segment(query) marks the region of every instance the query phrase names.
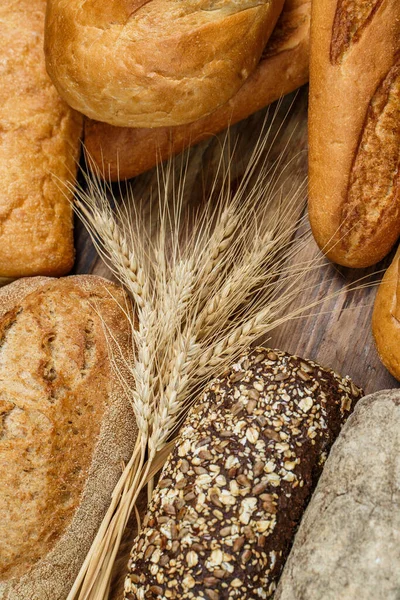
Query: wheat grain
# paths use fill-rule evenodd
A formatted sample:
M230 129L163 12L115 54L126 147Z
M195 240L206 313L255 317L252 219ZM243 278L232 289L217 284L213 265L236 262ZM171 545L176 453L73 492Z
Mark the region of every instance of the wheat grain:
M190 166L189 161L182 164L176 181L171 163L157 175L158 209L154 215L148 206L148 222L146 229L139 209L122 203L112 211L108 202L111 189L89 181L87 190L79 194L77 209L90 231L96 247L135 301L138 325L132 319L132 337L136 346L129 371L135 382L132 401L140 432L136 457L124 474L113 502L113 513L108 515L68 600L105 600L109 588L112 565L123 530L142 487L155 474L154 467L188 410L207 380L222 373L243 350L284 320L296 317L316 304L289 309L297 295L312 285L309 275L319 267L318 262L294 261L307 241L307 232L294 236L305 202L305 183L302 177L294 191L288 181L283 156L271 162L271 147L263 129L235 192L231 190L231 176L222 156L226 146L222 148L208 202L196 212L191 230L185 226L185 178ZM272 119L265 131L269 135L276 125ZM133 203L133 194L128 191L129 202ZM278 123L275 137L283 125Z

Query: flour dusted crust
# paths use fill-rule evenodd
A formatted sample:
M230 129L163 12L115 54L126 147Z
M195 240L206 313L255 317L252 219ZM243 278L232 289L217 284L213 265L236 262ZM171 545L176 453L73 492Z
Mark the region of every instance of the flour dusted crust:
M45 47L48 71L61 96L73 107L91 118L118 126L141 127L173 126L191 122L208 114L224 103L236 93L256 67L266 43L273 29L283 5L282 0L87 0L48 0Z
M387 254L400 234L400 190L399 167L400 145L400 3L396 0L319 0L312 4L310 72L309 147L309 208L310 222L316 241L332 260L346 266L363 267L374 264Z
M24 279L0 289L0 473L0 546L2 550L0 564L0 598L10 600L65 600L109 504L112 491L121 473L122 463L130 458L136 436L136 427L129 399L111 365L105 328L109 329L120 349L113 347L122 376L127 377L119 352L126 356L132 351L128 323L123 311L127 309L127 298L120 288L101 278L93 276L75 276L61 279L39 278Z
M61 99L46 72L43 47L46 0L1 0L0 5L1 36L0 41L0 263L0 277L16 277L36 275L62 275L71 270L74 259L72 193L67 185L73 186L79 154L82 118Z
M316 489L301 523L275 595L274 600L391 600L399 600L400 549L399 539L400 525L400 460L399 456L400 436L400 389L378 391L360 400L333 446Z
M139 535L134 542L125 585L125 598L129 600L164 599L194 600L200 597L210 600L270 598L273 594L296 528L332 443L360 395L360 390L347 378L342 378L312 362L278 351L259 348L241 358L230 372L210 385L183 425L178 441L163 470Z
M89 156L88 165L105 178L114 180L131 178L151 168L157 163L223 130L304 84L308 79L309 55L310 13L311 0L286 0L281 14L257 67L237 93L228 101L210 114L194 122L174 127L140 128L122 128L99 122L86 120L85 127L85 148Z

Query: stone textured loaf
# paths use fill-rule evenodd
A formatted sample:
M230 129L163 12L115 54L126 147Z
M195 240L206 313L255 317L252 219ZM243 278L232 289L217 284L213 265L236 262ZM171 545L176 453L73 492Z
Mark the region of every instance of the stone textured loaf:
M133 600L174 598L181 600L203 598L208 600L268 598L272 596L296 528L332 443L350 412L360 392L349 380L306 360L280 352L260 348L241 358L229 374L210 385L199 402L191 411L182 429L177 443L163 470L144 522L144 527L134 543L129 564L129 573L125 583L125 598Z
M127 298L121 289L101 278L93 276L75 276L62 279L33 278L20 280L0 290L0 598L10 600L65 600L110 501L111 493L120 475L122 462L129 459L136 436L136 427L128 397L112 368L105 328L112 333L114 340L126 355L131 349L128 323L123 311L127 308Z
M321 478L300 526L280 581L274 600L399 600L400 591L400 390L390 390L376 393L361 399L332 449Z

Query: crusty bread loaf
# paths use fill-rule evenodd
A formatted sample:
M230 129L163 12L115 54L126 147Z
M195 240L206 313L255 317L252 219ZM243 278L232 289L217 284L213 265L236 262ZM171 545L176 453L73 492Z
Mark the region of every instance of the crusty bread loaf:
M281 11L284 0L177 0L85 0L48 0L45 47L48 71L61 96L73 107L91 118L119 126L142 127L173 126L193 121L211 112L234 95L254 70Z
M342 378L310 361L276 351L259 348L242 357L225 376L210 385L199 402L191 411L181 430L178 441L163 470L139 535L135 540L129 564L129 574L125 582L125 598L130 600L171 598L182 600L201 597L207 600L241 600L271 597L302 513L333 441L361 392L346 378Z
M43 47L46 0L1 0L0 7L1 39L0 50L0 277L17 277L29 275L63 275L71 269L74 259L73 232L73 212L69 201L73 194L67 191L66 184L73 183L79 153L82 118L68 107L59 97L46 72Z
M126 179L133 177L151 168L156 164L192 145L200 142L241 120L307 82L308 77L310 13L311 0L286 0L282 13L267 45L257 68L240 89L230 100L209 115L189 124L173 127L143 128L121 128L95 121L85 120L85 146L89 157L88 164L96 169L101 176L111 180Z
M390 266L387 270L380 285L376 296L372 320L372 329L377 350L380 358L382 362L393 376L400 380L400 248L399 248Z
M93 276L74 276L62 279L36 278L22 279L0 289L0 549L0 599L5 600L65 600L110 502L112 491L121 473L122 463L130 458L136 436L136 427L128 396L112 367L105 332L110 330L115 343L121 348L114 353L122 375L126 376L119 352L126 353L131 349L128 323L126 318L127 298L120 288L101 278Z
M320 480L296 535L292 550L286 563L274 600L398 600L400 585L400 389L378 392L360 400L332 448Z
M310 72L309 143L309 212L311 225L316 241L332 260L346 266L362 267L374 264L387 254L400 234L400 185L399 172L400 140L400 2L396 0L319 0L312 4Z

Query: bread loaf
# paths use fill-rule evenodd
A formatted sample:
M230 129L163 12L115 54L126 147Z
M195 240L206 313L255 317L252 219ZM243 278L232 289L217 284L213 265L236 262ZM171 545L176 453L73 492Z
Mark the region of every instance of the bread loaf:
M194 0L87 0L83 3L79 0L48 0L45 47L48 71L61 96L73 107L91 118L119 126L140 127L173 126L193 121L211 112L234 95L255 69L283 6L283 0Z
M85 125L85 146L89 157L88 164L104 177L114 180L131 178L151 168L157 163L225 129L304 84L308 79L310 12L311 0L286 0L282 13L267 45L256 69L236 94L227 102L210 114L190 124L173 127L143 128L122 128L86 119Z
M34 278L20 280L0 290L0 561L0 600L65 600L108 507L114 487L121 473L122 463L130 458L136 438L136 427L128 396L111 365L106 329L124 354L131 349L128 324L125 315L127 299L121 289L101 278L93 276L75 276L62 279ZM121 375L127 376L118 358L119 354L115 352Z
M272 596L296 528L331 445L361 392L346 378L342 378L310 361L276 351L259 348L242 357L225 376L211 384L198 404L194 406L182 428L178 441L161 474L140 533L133 545L125 587L125 598L130 600L147 598L172 599L204 598L208 600L268 598Z
M380 359L393 376L400 380L400 248L399 248L379 287L375 301L372 322L372 329L376 346Z
M333 447L317 487L302 521L274 598L276 600L393 600L399 599L400 580L400 390L387 390L362 398Z
M46 0L2 0L0 7L1 36L0 51L0 277L17 277L29 275L63 275L72 268L74 257L73 234L73 214L70 202L72 195L67 189L67 184L72 184L76 172L82 124L81 116L70 109L59 97L46 72L43 47Z
M310 73L309 138L309 213L311 225L316 241L332 260L346 266L363 267L374 264L386 255L400 234L400 205L399 174L400 140L400 3L396 0L319 0L312 5Z

